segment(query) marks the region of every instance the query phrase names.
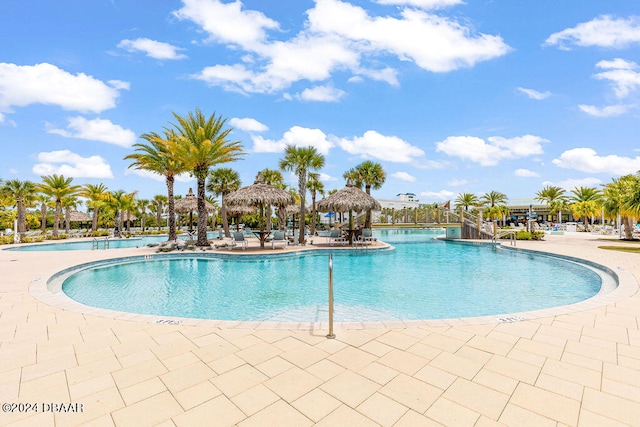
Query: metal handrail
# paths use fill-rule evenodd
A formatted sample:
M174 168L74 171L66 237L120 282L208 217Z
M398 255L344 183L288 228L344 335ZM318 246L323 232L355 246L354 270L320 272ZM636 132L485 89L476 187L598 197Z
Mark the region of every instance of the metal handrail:
M494 244L497 244L497 241L501 238L506 237L504 236L509 236L510 240L510 245L515 246L516 246L516 241L517 241L516 237L517 231L515 230L502 230L496 234L492 239Z
M333 330L333 313L334 309L333 292L333 264L332 255L330 252L329 256L328 269L328 276L329 284L328 282L329 292L329 304L328 313L329 329L329 333L325 336L329 339L334 339L336 336Z

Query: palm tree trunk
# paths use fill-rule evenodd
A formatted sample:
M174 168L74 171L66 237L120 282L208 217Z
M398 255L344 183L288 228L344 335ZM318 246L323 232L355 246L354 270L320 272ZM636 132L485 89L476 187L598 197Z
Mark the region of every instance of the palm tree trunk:
M115 227L114 233L114 237L118 238L121 236L120 231L120 225L121 227L120 220L120 212L116 209L114 213L114 229Z
M197 226L197 246L210 246L207 238L207 217L205 201L206 197L205 189L205 185L206 173L204 178L198 177L197 180L198 195L197 200L198 215Z
M316 209L316 192L315 190L311 192L312 202L312 208L311 229L311 235L313 236L315 235L316 223L316 218L317 214Z
M299 173L299 184L300 206L299 233L299 244L304 244L305 238L304 234L305 228L305 203L306 181L306 171L304 171Z
M43 202L41 206L41 233L44 234L46 233L46 220L47 208L46 203Z
M94 206L93 210L92 221L92 232L93 232L97 231L98 219L98 214L99 214L97 206Z
M69 234L70 226L70 208L67 207L65 210L65 230L66 234Z
M224 198L225 194L223 194L221 198L221 210L220 210L222 222L223 229L225 236L226 237L230 237L229 224L228 220L226 204L225 205Z
M371 221L372 211L370 208L368 211L367 209L365 220L365 228L371 229ZM371 185L365 185L365 190L366 194L370 196Z
M25 237L26 231L26 224L25 226L26 218L26 209L24 203L22 199L17 199L17 213L18 227L18 231L20 235L21 241Z
M54 237L58 237L59 221L59 220L61 213L61 208L60 199L56 200L55 213L52 236Z
M171 177L167 176L166 181L168 197L168 204L169 226L169 236L168 240L173 241L177 240L176 226L175 211L174 188L174 178L172 175ZM157 215L160 216L160 214ZM160 222L159 225L160 228Z

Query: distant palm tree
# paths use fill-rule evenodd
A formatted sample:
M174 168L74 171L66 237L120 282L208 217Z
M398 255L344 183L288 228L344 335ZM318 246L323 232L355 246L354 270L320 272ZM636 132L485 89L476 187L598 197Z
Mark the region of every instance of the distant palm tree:
M42 193L38 193L35 198L36 203L40 204L41 224L41 233L44 234L46 233L47 210L52 201L51 197L49 195ZM37 184L36 187L37 189Z
M611 219L616 219L619 214L621 217L621 223L625 226L620 228L625 230L625 239L629 240L633 239L633 226L631 221L631 217L640 217L640 211L637 207L638 194L640 191L640 175L636 176L632 175L626 175L612 180L612 182L605 185L603 191L603 205L605 216ZM634 198L636 207L634 210Z
M142 134L141 138L147 141L147 143L138 143L133 146L137 151L124 157L133 161L129 166L138 169L143 169L164 176L167 189L167 198L165 202L168 203L169 227L169 240L177 240L175 217L174 198L174 184L176 176L186 171L187 167L182 158L175 151L174 145L179 138L177 134L172 130L165 130L163 136L154 132ZM161 208L157 211L158 225L160 231L161 223Z
M93 232L97 231L99 212L104 204L108 189L104 184L100 183L96 185L90 184L86 184L79 190L79 196L83 197L87 199L87 207L93 209L92 218L92 230Z
M156 212L156 216L158 231L160 231L162 226L162 217L163 209L168 200L167 196L161 195L155 195L151 202L151 209ZM174 219L174 235L175 233L175 217ZM170 238L170 240L176 240L171 238Z
M299 224L299 243L304 245L305 217L305 197L307 176L308 172L322 168L325 162L324 156L318 152L313 146L303 147L297 147L293 145L289 145L285 147L284 158L280 160L279 165L280 169L287 171L294 171L298 176L298 190L300 197L300 209L299 213L300 217Z
M496 191L491 191L484 194L479 200L481 204L490 207L494 207L498 205L504 205L508 202L508 197L503 193Z
M371 189L380 189L386 180L386 174L381 164L368 160L363 162L351 169L343 175L345 179L352 179L352 180L356 186L361 187L364 185L366 194L371 195ZM365 223L365 228L371 228L371 210L368 210L366 214Z
M547 185L541 190L536 193L536 199L540 201L545 202L550 209L550 213L557 211L559 211L559 222L562 223L562 208L562 204L558 204L563 200L566 200L565 191L562 187L554 186Z
M477 206L481 203L478 198L475 194L471 193L459 193L454 202L454 207L457 209L461 207L465 207L465 211L468 211L469 207L473 207Z
M570 192L574 195L570 198L571 203L570 207L573 214L574 218L578 219L583 218L583 221L586 231L588 231L588 222L589 218L598 214L601 208L602 202L602 192L594 187L577 187Z
M106 201L106 205L113 211L114 225L114 237L118 238L121 237L122 230L124 219L124 213L130 204L133 197L133 194L127 194L124 190L119 190L109 192Z
M59 221L61 214L61 202L63 197L73 195L78 193L81 187L76 185L70 185L74 178L63 178L65 176L53 174L54 175L42 176L42 183L36 185L39 191L55 199L55 212L52 237L58 237Z
M146 227L146 218L147 214L146 211L150 204L149 200L145 199L138 199L136 202L136 207L140 212L141 216L140 221L141 230L144 234Z
M234 170L230 168L218 168L210 171L209 174L209 181L207 184L206 189L217 196L221 196L220 213L224 232L226 237L230 237L227 209L224 198L228 194L239 189L241 185L239 174Z
M309 173L309 177L306 186L309 191L311 195L312 204L311 225L311 235L315 235L316 221L317 212L316 207L316 198L318 193L324 196L325 193L324 188L324 184L319 179L319 174L313 173Z
M275 170L266 168L259 172L262 176L264 183L280 188L284 189L285 184L284 179L282 174L279 170ZM266 226L266 230L270 231L272 228L272 209L271 205L266 207L266 220L267 218Z
M207 215L205 201L206 197L205 184L210 168L219 164L231 162L239 159L243 152L241 142L228 140L229 135L233 128L225 128L226 120L220 116L216 117L215 113L206 118L198 108L193 112L189 112L185 118L173 113L177 123L173 125L179 137L173 145L175 152L184 162L190 172L197 180L197 205L198 209L197 238L196 246L209 246L207 235Z
M24 238L26 231L26 207L36 200L36 188L35 184L29 181L21 181L16 179L7 181L0 189L3 196L10 204L14 204L17 208L17 222L18 232L21 238Z
M134 191L134 192L126 194L126 195L123 199L123 203L121 212L122 218L122 222L126 224L126 232L130 234L131 215L136 209L136 201L135 197L138 191Z

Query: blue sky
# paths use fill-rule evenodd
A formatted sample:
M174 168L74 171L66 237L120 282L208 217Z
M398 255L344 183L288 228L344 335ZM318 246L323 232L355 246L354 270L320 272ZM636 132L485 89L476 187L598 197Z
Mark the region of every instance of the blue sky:
M172 112L184 115L198 107L207 115L215 112L229 119L233 139L241 141L247 154L242 161L226 165L239 171L244 186L252 183L258 170L268 167L276 169L285 144L313 145L327 157L321 176L327 189L343 187L343 172L367 159L382 163L388 181L374 196L394 199L397 193L413 192L423 201L453 200L458 193L500 191L512 198L531 197L545 185L598 186L617 176L640 171L640 9L634 1L539 0L534 2L450 0L294 0L233 2L213 0L154 1L148 0L35 0L0 3L0 167L0 178L40 181L40 176L55 173L73 177L77 184L103 182L111 190L137 191L142 199L167 192L162 178L132 170L124 159L143 132L160 131L173 120ZM176 182L176 194L184 194L196 181L186 175ZM296 178L286 173L287 181L296 187Z

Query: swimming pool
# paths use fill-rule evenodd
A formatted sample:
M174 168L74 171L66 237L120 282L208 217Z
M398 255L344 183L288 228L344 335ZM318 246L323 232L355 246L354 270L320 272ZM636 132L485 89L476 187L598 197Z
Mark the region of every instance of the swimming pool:
M488 245L470 245L434 240L436 233L428 231L377 230L378 237L393 243L396 250L376 251L333 251L335 321L366 321L436 319L493 315L533 310L574 303L596 296L604 282L606 288L615 288L615 279L592 267L556 257L498 248ZM266 321L326 321L327 289L327 250L269 256L233 256L216 254L186 255L181 254L155 255L150 259L140 257L84 268L63 280L62 289L70 298L87 305L119 311L165 316L225 320Z
M24 251L28 252L35 251L56 251L79 250L92 250L92 240L82 240L80 241L67 241L58 243L29 244L3 249L9 251ZM145 236L119 239L113 238L108 239L108 249L132 248L145 246L149 244L158 243L167 241L168 235L147 235ZM99 245L98 249L103 250L104 246L104 237L97 238Z

